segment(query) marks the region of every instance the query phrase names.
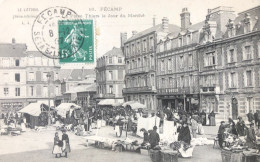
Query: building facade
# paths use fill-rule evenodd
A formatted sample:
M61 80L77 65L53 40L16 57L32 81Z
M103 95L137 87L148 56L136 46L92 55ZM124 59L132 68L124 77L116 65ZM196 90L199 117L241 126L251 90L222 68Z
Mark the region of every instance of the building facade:
M126 101L130 101L134 100L146 105L148 109L153 110L157 110L157 101L156 96L157 92L156 85L156 46L159 40L164 37L170 32L180 29L177 26L169 24L167 18L162 18L162 24L155 25L150 28L138 33L133 30L132 37L126 40L126 38L121 38L121 40L125 40L123 46L126 63L126 76L125 78L126 88L123 89L123 94Z
M28 51L26 57L27 61L26 68L26 86L27 92L26 90L27 98L27 104L39 101L44 102L48 105L48 100L50 97L50 105L54 107L54 99L55 97L60 95L61 93L61 89L59 77L60 67L58 60L59 59L52 59L45 56L38 51Z
M27 48L25 44L17 44L13 38L12 43L0 44L0 79L1 77L0 84L0 112L16 111L19 110L25 106L26 102L27 93L26 92L26 53L25 53Z
M203 25L203 22L191 25L190 18L190 14L185 7L180 15L181 19L181 27L175 31L172 32L167 35L158 42L157 47L156 55L157 61L157 66L156 75L157 85L158 93L157 91L158 105L161 108L169 107L170 109L183 108L187 111L199 109L199 79L198 56L196 51L196 47L199 43L200 29Z
M219 7L209 11L205 23L203 30L203 35L201 41L201 45L197 47L199 58L200 71L201 103L201 107L208 112L214 110L217 114L217 118L226 119L230 117L235 120L239 116L246 118L246 114L251 110L254 112L260 109L260 61L259 62L260 54L260 23L259 19L260 11L260 6L239 13L236 17L230 8Z
M102 100L105 99L115 99L115 102L123 102L123 98L122 91L125 86L124 80L125 72L125 58L121 49L122 48L115 48L114 46L114 48L106 53L101 57L97 59L96 76L97 89L97 93L95 97L97 103Z

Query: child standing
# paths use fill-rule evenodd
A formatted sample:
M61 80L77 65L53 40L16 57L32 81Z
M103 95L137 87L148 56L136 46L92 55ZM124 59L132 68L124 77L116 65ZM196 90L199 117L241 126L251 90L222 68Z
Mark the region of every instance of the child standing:
M60 158L61 157L62 151L62 149L59 143L60 142L58 134L58 132L56 132L55 135L54 140L54 144L52 153L55 154L55 158L58 158L58 153Z

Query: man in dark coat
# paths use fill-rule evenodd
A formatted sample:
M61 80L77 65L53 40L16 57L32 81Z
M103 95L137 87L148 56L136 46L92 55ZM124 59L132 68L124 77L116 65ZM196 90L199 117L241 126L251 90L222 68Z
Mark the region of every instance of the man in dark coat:
M204 109L201 114L202 121L202 125L205 126L206 124L206 112L205 114Z
M178 139L178 141L182 141L188 144L190 144L191 138L190 130L186 122L184 122L181 127L178 127L177 132L179 132Z
M218 139L220 148L224 148L223 147L222 143L223 145L224 135L225 129L230 125L225 125L224 123L226 122L222 121L221 120L221 125L219 126L218 135Z
M259 112L259 110L256 110L255 114L254 112L255 125L258 126L258 130L260 126Z
M152 131L150 132L149 137L149 142L151 146L151 150L152 149L157 145L159 145L160 138L158 133L157 132L157 126L154 126Z
M245 124L242 118L242 117L239 116L238 119L239 120L236 125L237 132L239 136L245 136L245 127L246 129Z
M252 112L252 110L250 110L250 111L247 115L249 123L250 121L251 123L254 119L254 116Z

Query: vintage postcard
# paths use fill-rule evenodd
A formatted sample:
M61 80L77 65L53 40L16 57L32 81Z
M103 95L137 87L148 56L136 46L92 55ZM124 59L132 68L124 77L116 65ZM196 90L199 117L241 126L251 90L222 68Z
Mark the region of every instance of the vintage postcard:
M0 33L0 162L54 162L63 160L73 162L122 162L247 162L260 162L260 0L220 0L216 1L208 0L74 0L0 0Z

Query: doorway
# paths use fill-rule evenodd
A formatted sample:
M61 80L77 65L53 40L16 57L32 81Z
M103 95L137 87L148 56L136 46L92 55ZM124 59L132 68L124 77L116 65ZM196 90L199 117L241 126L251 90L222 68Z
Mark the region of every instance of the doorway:
M232 118L233 120L237 120L238 114L238 103L236 98L232 98Z

